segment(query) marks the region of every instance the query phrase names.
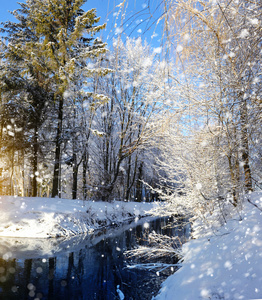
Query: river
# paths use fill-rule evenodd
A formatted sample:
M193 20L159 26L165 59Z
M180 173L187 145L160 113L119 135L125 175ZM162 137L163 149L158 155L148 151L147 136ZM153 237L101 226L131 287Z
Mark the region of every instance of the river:
M164 272L160 272L128 268L124 251L129 250L141 244L146 244L148 233L153 231L170 236L178 236L184 242L190 233L190 225L176 224L176 226L166 226L172 224L168 218L145 218L136 223L134 222L114 228L108 228L92 235L78 236L68 239L32 239L0 238L0 276L0 300L9 300L93 300L97 299L102 300L121 299L121 295L125 295L125 299L146 300L157 294L161 284L175 269L171 268ZM172 263L176 263L175 259Z

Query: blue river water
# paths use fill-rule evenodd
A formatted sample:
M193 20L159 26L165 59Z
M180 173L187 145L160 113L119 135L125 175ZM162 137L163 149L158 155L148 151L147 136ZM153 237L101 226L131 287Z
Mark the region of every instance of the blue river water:
M158 291L162 282L175 270L171 268L159 273L154 270L131 269L126 266L132 262L126 260L124 251L132 249L138 246L147 244L148 234L153 231L170 236L178 236L183 243L190 234L190 224L185 225L181 222L174 224L169 218L159 218L157 219L145 219L115 228L108 228L90 236L80 236L69 239L28 240L1 238L0 257L0 300L101 300L121 299L126 299L144 300L151 299ZM178 258L173 258L169 263L176 263Z

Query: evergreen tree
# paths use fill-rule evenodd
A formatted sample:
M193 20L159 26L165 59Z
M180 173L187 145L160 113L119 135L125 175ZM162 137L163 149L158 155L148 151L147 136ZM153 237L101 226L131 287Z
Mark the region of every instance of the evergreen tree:
M1 78L0 85L2 97L1 113L2 127L11 126L10 122L13 121L13 135L5 135L5 139L2 139L2 148L6 142L10 144L15 139L15 148L11 152L18 151L22 152L24 157L26 148L31 162L32 175L31 190L29 195L36 196L37 192L37 171L39 146L38 141L38 132L40 127L43 122L45 113L50 96L50 82L46 74L43 64L36 67L36 61L32 57L32 53L28 52L27 43L30 42L38 43L40 40L32 28L27 27L27 21L26 17L29 13L29 7L25 4L21 4L21 9L13 12L13 15L17 18L18 22L6 22L1 29L5 36L2 38L1 49L2 64L1 65Z
M54 121L56 125L55 142L55 151L52 196L60 196L60 177L59 172L61 165L61 148L63 141L63 134L62 136L65 102L65 93L74 84L74 80L82 80L94 74L107 74L106 70L91 70L86 66L89 59L94 60L106 51L105 44L93 36L105 27L105 25L97 25L99 18L97 18L95 8L85 12L80 8L87 0L53 0L47 1L27 0L25 4L21 4L21 9L13 12L19 23L6 22L2 30L7 36L7 45L3 45L2 55L6 74L2 78L5 88L9 90L28 90L32 99L34 132L32 145L33 151L33 162L34 176L37 172L38 135L41 117L43 121L47 117L42 114L52 107L56 112L56 117ZM9 79L13 78L12 71L17 74L15 81ZM37 194L35 186L33 194ZM18 61L18 67L15 66Z

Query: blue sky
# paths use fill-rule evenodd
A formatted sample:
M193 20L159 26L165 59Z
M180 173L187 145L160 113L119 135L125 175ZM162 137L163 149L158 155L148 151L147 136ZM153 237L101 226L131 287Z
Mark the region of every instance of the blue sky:
M19 2L24 3L22 2L26 2L26 0L0 0L1 1L0 20L2 22L11 19L13 20L11 14L7 11L12 11L20 7L18 3ZM120 4L120 1L108 0L88 0L84 6L84 9L89 9L94 7L97 8L98 13L101 17L103 14L103 18L105 19L108 12L108 2L111 2L110 6L111 5L115 2Z
M102 39L108 42L119 33L123 31L122 37L128 36L135 37L142 36L142 38L147 40L147 42L151 43L153 47L159 47L160 43L161 29L159 25L156 29L155 22L154 24L155 19L161 15L161 10L159 6L160 0L150 0L150 13L147 4L149 0L129 0L126 12L126 17L122 31L120 28L120 20L118 17L116 28L115 26L118 10L121 8L114 8L124 1L122 0L89 0L81 7L85 10L88 10L92 8L97 8L97 16L101 16L101 23L107 23L107 29L103 33ZM4 22L10 20L14 21L13 16L7 11L12 11L20 7L17 2L24 2L27 0L1 0L0 22ZM154 18L150 18L150 14L154 16Z

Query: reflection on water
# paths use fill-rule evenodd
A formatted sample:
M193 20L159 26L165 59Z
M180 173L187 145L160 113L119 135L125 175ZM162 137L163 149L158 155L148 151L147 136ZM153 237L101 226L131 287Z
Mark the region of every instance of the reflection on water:
M119 228L109 229L92 236L79 236L71 239L49 240L17 239L11 238L0 239L0 285L0 299L7 300L20 300L25 299L72 300L119 299L117 292L117 285L124 294L126 299L150 299L159 290L161 282L167 277L163 275L158 276L155 272L125 268L125 263L123 251L131 249L140 243L146 243L143 238L149 230L172 236L178 235L182 238L189 235L189 224L185 228L181 225L170 228L164 228L168 222L167 218L150 221L150 228L144 228L141 220L139 225L132 223Z

